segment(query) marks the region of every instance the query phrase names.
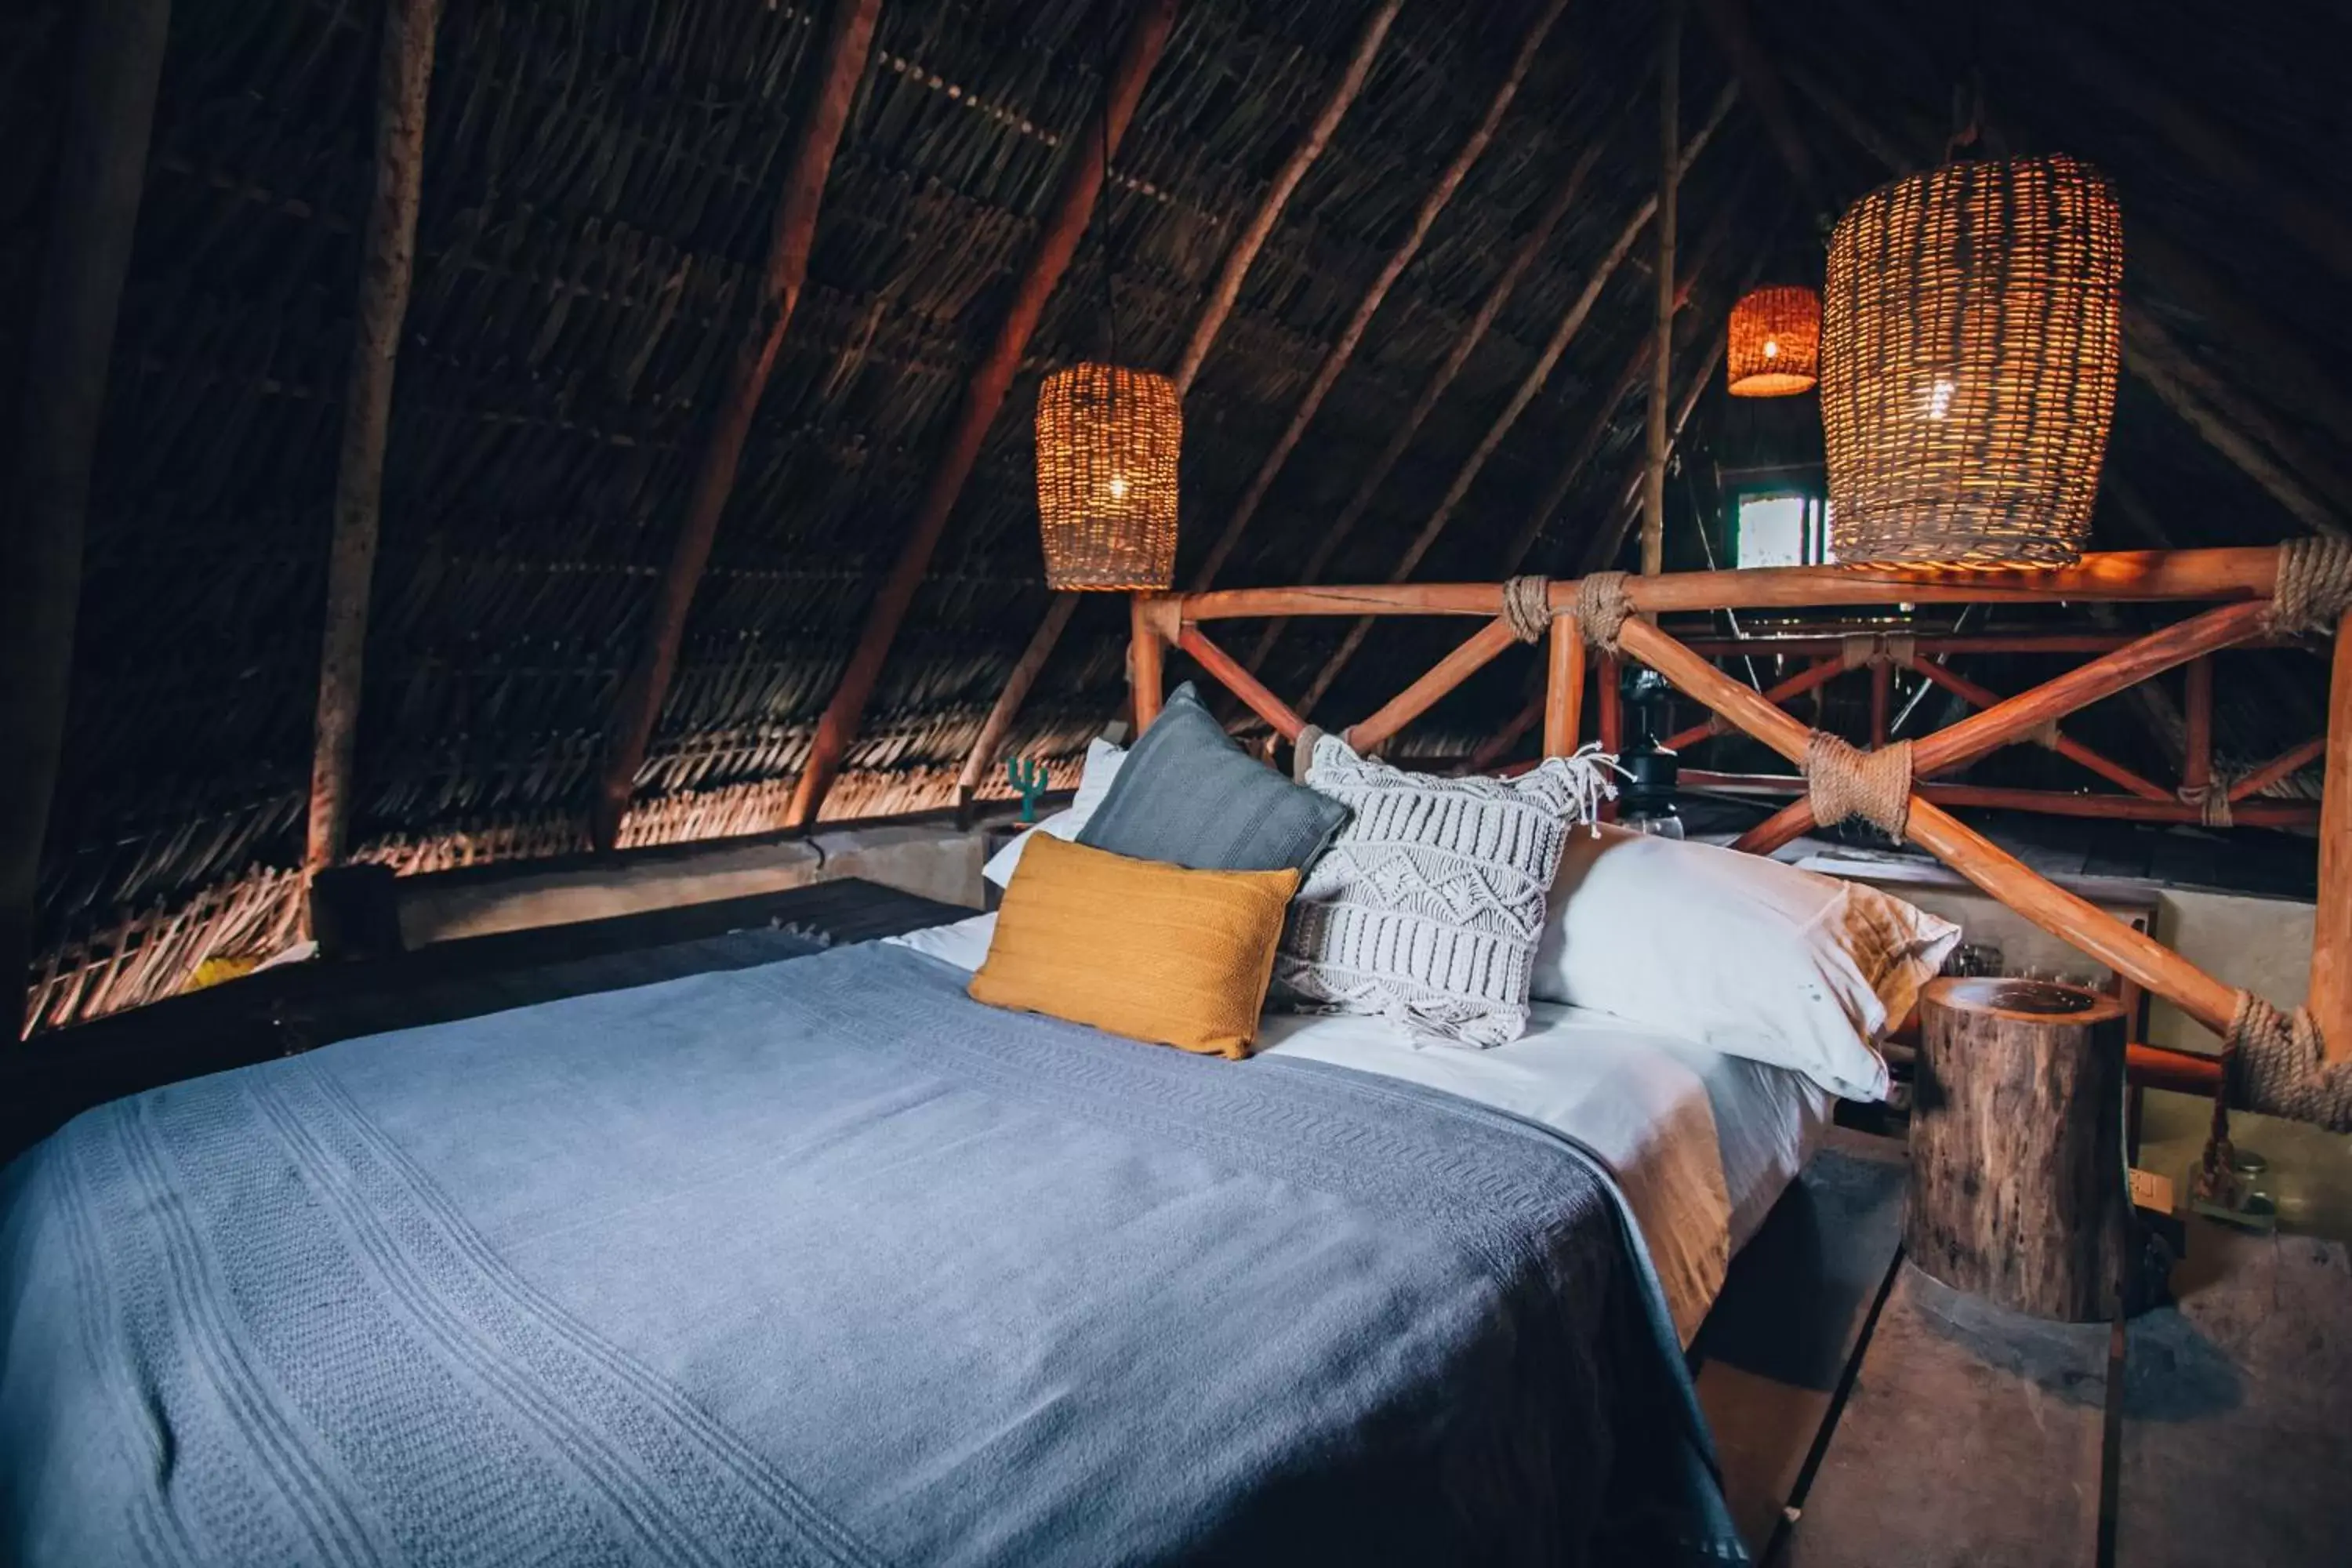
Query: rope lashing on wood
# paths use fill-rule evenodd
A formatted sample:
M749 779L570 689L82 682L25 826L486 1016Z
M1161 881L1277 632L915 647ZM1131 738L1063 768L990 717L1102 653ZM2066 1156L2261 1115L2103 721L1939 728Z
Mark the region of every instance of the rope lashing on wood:
M1815 730L1809 734L1804 768L1811 813L1818 826L1832 827L1853 816L1861 816L1898 840L1906 835L1913 779L1912 742L1898 742L1874 751L1864 751L1826 731Z
M2221 1190L2232 1158L2229 1117L2230 1106L2313 1123L2336 1132L2352 1131L2352 1059L2326 1062L2320 1030L2305 1007L2284 1013L2254 993L2241 991L2221 1057L2222 1083L2215 1097L2211 1124L2199 1177L2210 1194Z
M2183 805L2198 811L2200 825L2214 828L2226 828L2233 826L2233 816L2228 788L2224 782L2217 780L2203 785L2182 784L2176 793Z
M1294 742L1294 752L1291 770L1294 782L1305 785L1317 745L1327 732L1323 728L1310 723L1304 726Z
M2039 724L2026 733L2025 738L2035 744L2053 751L2057 751L2062 738L2059 720L2054 718Z
M1916 657L1916 637L1912 634L1847 634L1841 638L1840 659L1843 671L1851 671L1867 667L1885 666L1902 668L1911 668Z
M2352 540L2315 536L2287 540L2280 547L2269 622L2273 634L2284 636L2311 631L2332 631L2346 609L2352 609Z
M1502 586L1502 616L1519 641L1531 644L1543 638L1549 632L1550 619L1549 578L1538 574L1508 578Z
M1617 652L1619 632L1633 608L1626 588L1629 574L1622 572L1603 572L1588 574L1578 581L1572 610L1583 637L1591 646L1612 656Z

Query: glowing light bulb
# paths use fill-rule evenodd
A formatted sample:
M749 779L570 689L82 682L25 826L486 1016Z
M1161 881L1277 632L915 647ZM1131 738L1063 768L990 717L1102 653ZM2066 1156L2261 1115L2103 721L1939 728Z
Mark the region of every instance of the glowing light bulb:
M1114 475L1108 482L1107 488L1109 495L1114 500L1123 500L1128 494L1129 483L1123 475Z
M1939 377L1932 383L1928 403L1927 415L1930 419L1941 421L1947 417L1956 389L1954 384L1947 378Z
M1780 350L1777 339L1768 338L1764 343L1762 353L1767 360L1778 359Z

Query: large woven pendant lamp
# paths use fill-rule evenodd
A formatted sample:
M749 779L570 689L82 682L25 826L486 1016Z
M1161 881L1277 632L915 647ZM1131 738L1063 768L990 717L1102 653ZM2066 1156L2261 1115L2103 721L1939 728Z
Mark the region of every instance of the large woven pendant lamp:
M1727 390L1732 396L1769 397L1798 395L1813 389L1818 380L1821 330L1821 300L1815 289L1801 286L1772 286L1751 290L1735 304L1729 319L1726 354Z
M1102 325L1108 358L1077 363L1049 375L1040 387L1035 424L1037 483L1042 544L1049 585L1057 590L1122 591L1167 589L1173 582L1178 521L1178 473L1181 435L1181 399L1171 377L1119 365L1115 291L1116 268L1108 214L1111 194L1111 146L1108 111L1102 117L1102 181L1094 213L1104 291ZM1107 30L1099 38L1103 80L1109 81Z
M2114 405L2120 352L2121 220L2110 186L2094 168L2068 156L1957 163L1886 185L1858 202L1836 226L1828 255L1821 381L1833 557L1842 564L1875 563L1983 568L2055 567L2075 562L2084 543Z

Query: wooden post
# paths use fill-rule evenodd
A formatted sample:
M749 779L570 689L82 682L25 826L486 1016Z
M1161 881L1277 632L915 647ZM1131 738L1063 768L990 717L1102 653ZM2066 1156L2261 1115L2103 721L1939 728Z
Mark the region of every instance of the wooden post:
M823 193L871 47L881 0L835 0L823 54L817 95L798 130L772 234L757 319L736 356L701 455L688 504L656 596L644 637L611 717L591 820L591 841L600 849L614 848L675 669L694 595L707 568L716 531L737 478L741 454L804 283Z
M1585 650L1580 629L1573 614L1555 614L1549 626L1548 679L1544 711L1543 752L1547 757L1571 755L1577 748L1580 725L1580 710L1585 672Z
M24 1024L35 931L40 863L61 763L71 679L91 469L101 421L122 289L131 260L170 15L169 0L84 0L73 47L49 228L30 326L16 441L15 504L0 513L0 996L7 999L10 1037Z
M1672 337L1675 312L1675 253L1677 201L1673 172L1676 166L1679 129L1679 61L1681 43L1681 0L1666 0L1664 15L1659 87L1661 194L1656 221L1655 308L1651 384L1646 426L1646 459L1640 569L1644 575L1657 575L1663 569L1665 468L1668 452L1667 419L1671 391Z
M1885 747L1888 740L1891 698L1892 665L1882 658L1870 665L1870 710L1871 745L1874 749Z
M2182 795L2200 797L2211 785L2213 697L2212 668L2209 655L2190 660L2185 668L2185 744L2182 780Z
M305 858L306 876L338 863L344 856L351 814L352 779L373 571L380 535L382 483L396 358L413 278L415 235L421 192L425 115L441 0L388 0L378 60L373 192L363 235L354 347L346 392L331 540Z
M1605 654L1597 661L1596 688L1598 742L1601 752L1613 757L1622 752L1622 661L1615 654ZM1613 822L1617 817L1615 802L1603 802L1601 811L1602 820Z
M2118 999L2076 986L1988 978L1945 978L1931 983L1925 993L1910 1140L1911 1186L1904 1244L1909 1260L1942 1282L2013 1310L2063 1321L2112 1321L2122 1308L2132 1243L2123 1135L2126 1014Z
M1153 614L1154 602L1139 594L1130 599L1129 676L1131 701L1136 733L1139 737L1156 719L1162 706L1164 639Z
M1192 584L1196 591L1207 589L1232 552L1295 447L1355 351L1391 289L1424 243L1436 220L1490 141L1567 0L1545 0L1481 121L1459 149L1416 211L1413 223L1389 258L1328 352L1287 426L1237 501L1234 510L1197 571Z
M819 721L785 816L789 826L803 827L814 821L856 734L892 642L910 605L991 426L1001 408L1043 310L1075 256L1108 172L1106 153L1122 139L1172 27L1176 0L1147 0L1130 30L1097 113L1075 139L1058 195L993 343L966 386L953 427L923 494L908 537L873 602L843 678Z
M1234 306L1250 268L1271 235L1296 188L1328 144L1343 117L1361 89L1403 0L1383 0L1366 22L1349 62L1312 125L1276 175L1254 216L1227 255L1172 376L1180 399L1186 395ZM1066 626L1076 604L1074 593L1055 593L1047 610L992 709L959 775L959 807L969 803L982 773L992 765L1005 735Z
M2318 857L2318 883L2310 983L2306 1005L2322 1033L2325 1058L2333 1063L2352 1056L2352 614L2337 625L2332 659Z

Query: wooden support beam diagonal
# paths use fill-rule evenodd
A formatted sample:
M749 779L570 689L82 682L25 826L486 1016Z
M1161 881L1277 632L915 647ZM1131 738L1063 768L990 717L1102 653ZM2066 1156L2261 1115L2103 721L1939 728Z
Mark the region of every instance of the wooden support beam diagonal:
M48 234L25 356L25 385L14 440L17 492L0 515L0 989L12 1037L24 1026L41 859L64 750L91 468L103 412L119 312L142 197L152 119L169 27L170 0L84 0L74 41Z
M2227 1033L2241 994L2099 908L2058 888L1939 807L1914 795L1909 809L1908 837L2002 903L2084 953L2168 1000L2219 1035ZM1810 734L1804 726L1649 623L1637 617L1627 619L1619 636L1622 648L1799 767L1803 766Z
M2327 743L2326 736L2320 736L2298 744L2240 776L2228 787L2228 797L2232 804L2252 798L2270 786L2287 778L2317 762L2325 755Z
M642 643L612 714L591 819L591 840L601 850L614 847L671 680L695 594L706 570L718 527L734 486L743 448L804 285L822 198L856 92L866 67L881 0L836 0L822 53L816 97L798 127L773 226L755 322L736 357L702 451L687 510L657 591Z
M2147 799L2171 802L2179 795L2124 765L2056 731L2053 721L2053 750L2058 754L2095 773L2132 794ZM1926 679L1953 693L1980 710L1994 709L2002 698L1932 659L1921 659L1911 667Z
M1175 644L1285 739L1296 742L1306 721L1230 655L1188 622L1182 626Z
M1045 307L1073 259L1107 174L1108 153L1121 142L1172 28L1176 0L1145 0L1105 87L1104 101L1072 144L1059 190L996 338L964 389L955 420L894 564L877 592L838 687L821 717L786 814L789 826L803 827L814 821L858 728L885 660L1013 378Z
M2164 628L2068 671L2028 691L2000 701L1916 742L1912 752L1914 777L1925 779L1957 769L2031 734L2040 727L2198 657L2264 634L2269 608L2266 602L2224 605ZM1735 847L1767 855L1811 829L1812 823L1808 805L1801 800L1743 836Z
M1322 362L1287 426L1237 501L1236 507L1195 574L1193 591L1208 589L1230 556L1307 428L1350 359L1391 288L1422 247L1434 224L1487 145L1531 67L1538 52L1567 0L1545 0L1479 124L1466 139L1423 201L1407 233L1388 259Z
M1187 395L1235 305L1246 277L1301 181L1328 147L1348 110L1360 95L1403 0L1383 0L1364 25L1349 60L1317 116L1273 180L1252 217L1229 250L1172 376L1181 398ZM1072 593L1057 593L996 700L958 775L959 807L970 803L982 773L993 763L1013 722L1066 626L1076 605Z
M339 862L346 852L369 603L381 524L382 480L398 350L410 295L425 150L425 123L441 0L391 0L385 8L376 80L373 191L364 226L353 351L345 398L332 519L304 865L310 874Z
M1519 639L1506 618L1499 617L1488 622L1393 699L1346 731L1345 737L1358 752L1369 752L1384 742Z
M1845 673L1842 660L1825 658L1763 689L1763 698L1776 705L1783 705L1794 698L1810 692ZM1675 732L1660 743L1667 750L1680 752L1726 731L1720 721L1712 720Z

